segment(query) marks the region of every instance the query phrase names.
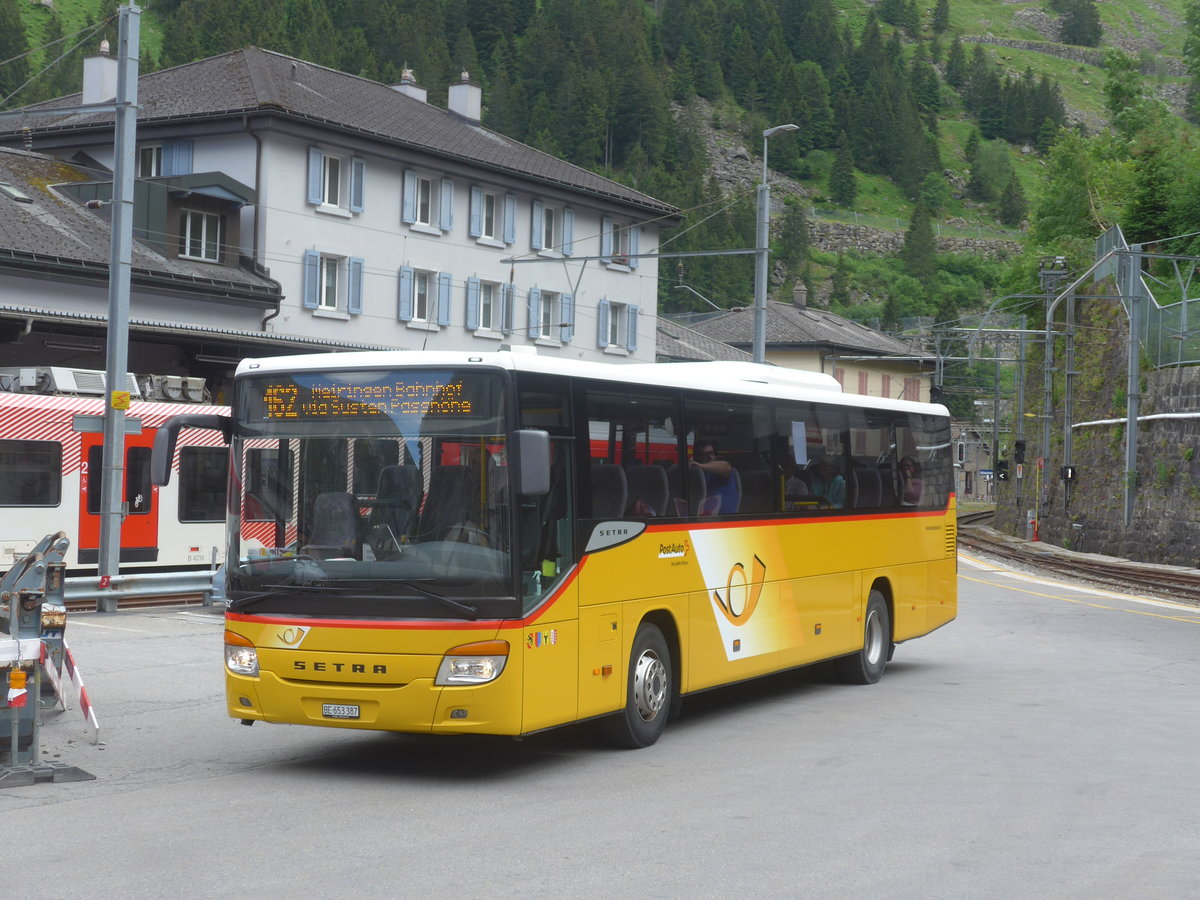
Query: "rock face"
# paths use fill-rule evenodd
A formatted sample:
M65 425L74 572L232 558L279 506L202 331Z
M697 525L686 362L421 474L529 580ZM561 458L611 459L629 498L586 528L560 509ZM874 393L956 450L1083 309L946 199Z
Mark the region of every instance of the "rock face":
M1027 426L1026 478L998 482L996 528L1019 537L1027 536L1027 515L1038 508L1041 489L1047 494L1040 522L1040 540L1055 545L1149 562L1194 567L1200 565L1200 366L1143 370L1137 439L1136 491L1131 524L1124 523L1126 342L1117 336L1127 334L1127 323L1116 299L1095 301L1081 311L1079 333L1113 334L1112 341L1091 341L1077 350L1071 458L1076 477L1068 489L1060 474L1062 459L1062 372L1056 373L1053 394L1051 454L1038 479L1039 426ZM1025 372L1031 388L1026 397L1035 416L1040 410L1041 363L1037 361ZM1061 350L1055 363L1061 368Z

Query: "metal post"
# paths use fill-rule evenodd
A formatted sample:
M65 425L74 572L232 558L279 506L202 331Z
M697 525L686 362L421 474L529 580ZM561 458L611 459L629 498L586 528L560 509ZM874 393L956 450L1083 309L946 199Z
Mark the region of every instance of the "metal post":
M1073 390L1075 373L1074 366L1074 347L1076 298L1073 289L1067 298L1064 361L1063 437L1063 460L1062 465L1064 471L1073 464L1073 443L1072 439L1073 407ZM1062 486L1064 509L1069 508L1072 494L1073 482L1064 477Z
M1054 355L1053 305L1048 303L1046 313L1044 347L1044 375L1041 440L1039 450L1037 501L1037 513L1035 531L1040 535L1042 520L1048 508L1048 478L1043 477L1043 465L1049 465L1052 419Z
M1125 450L1124 500L1124 525L1128 528L1132 523L1137 487L1137 457L1138 419L1140 400L1140 321L1142 297L1140 272L1142 244L1134 244L1129 247L1130 252L1121 256L1124 266L1121 292L1129 301L1129 327L1127 373L1127 396Z
M134 168L135 161L140 8L131 4L119 8L118 72L114 130L114 156L108 302L108 324L106 358L106 398L102 458L100 540L98 571L102 577L118 575L123 498L125 411L128 407L127 379L129 298L131 281ZM109 612L116 610L116 599L102 599L98 604L98 611Z
M1025 331L1027 327L1027 316L1023 315L1020 318L1020 325L1017 379L1017 410L1015 426L1014 451L1012 457L1012 476L1017 482L1016 489L1019 509L1023 508L1023 477L1018 477L1015 455L1016 442L1024 441L1025 393Z
M785 124L763 130L763 160L762 177L757 191L756 261L754 287L754 313L753 362L765 363L769 237L769 216L770 190L768 180L768 140L776 134L799 130L796 124Z

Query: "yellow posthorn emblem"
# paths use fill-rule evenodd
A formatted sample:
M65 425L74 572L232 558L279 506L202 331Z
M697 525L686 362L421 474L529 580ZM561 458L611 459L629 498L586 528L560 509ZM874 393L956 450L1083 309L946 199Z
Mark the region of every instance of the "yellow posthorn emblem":
M713 598L731 624L742 625L751 617L759 601L765 579L766 567L762 560L756 555L753 560L752 578L747 579L744 565L739 562L734 564L729 573L724 599L718 590L714 590ZM742 595L745 601L739 604L734 598L735 591ZM740 610L735 610L735 606L740 606ZM741 583L735 585L735 580Z

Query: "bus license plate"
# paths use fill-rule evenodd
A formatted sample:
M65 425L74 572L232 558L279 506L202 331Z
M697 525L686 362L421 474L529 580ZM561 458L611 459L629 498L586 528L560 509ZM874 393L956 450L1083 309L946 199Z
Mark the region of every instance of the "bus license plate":
M340 719L357 719L360 715L360 707L356 705L330 704L323 704L322 709L322 717Z

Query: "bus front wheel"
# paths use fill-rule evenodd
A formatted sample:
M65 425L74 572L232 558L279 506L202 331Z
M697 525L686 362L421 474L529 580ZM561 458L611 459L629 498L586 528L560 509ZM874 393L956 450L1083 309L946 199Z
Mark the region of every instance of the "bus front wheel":
M673 685L670 653L662 633L654 624L644 623L639 628L634 640L629 663L625 706L621 712L604 720L604 731L609 742L618 747L634 749L650 746L658 740L666 724L672 703Z
M862 650L836 661L838 675L843 682L851 684L872 684L878 682L883 674L891 650L891 624L886 600L881 592L873 589L870 593L864 618L864 638Z

